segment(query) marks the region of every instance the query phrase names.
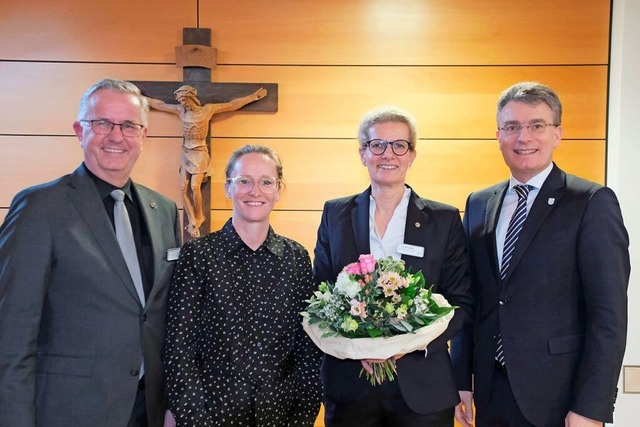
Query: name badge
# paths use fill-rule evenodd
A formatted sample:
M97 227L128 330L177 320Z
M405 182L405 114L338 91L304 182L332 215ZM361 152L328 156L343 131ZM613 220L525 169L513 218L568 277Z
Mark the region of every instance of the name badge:
M180 248L171 248L167 250L167 261L174 261L178 259L179 257L180 252Z
M424 247L420 246L413 245L401 243L397 245L397 252L404 255L408 255L413 256L421 259L424 255Z

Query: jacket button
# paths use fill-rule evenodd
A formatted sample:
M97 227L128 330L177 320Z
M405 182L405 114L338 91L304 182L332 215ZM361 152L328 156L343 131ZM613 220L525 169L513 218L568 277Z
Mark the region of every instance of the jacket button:
M132 376L138 377L140 372L139 371L138 369L133 369L128 373Z
M143 321L143 322L147 320L147 315L145 314L144 313L141 317L141 321Z

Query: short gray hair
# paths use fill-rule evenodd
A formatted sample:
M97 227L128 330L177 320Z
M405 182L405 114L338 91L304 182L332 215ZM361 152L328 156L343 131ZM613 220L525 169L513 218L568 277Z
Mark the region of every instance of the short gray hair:
M370 140L369 131L372 126L376 124L391 122L397 122L406 124L409 130L409 135L410 150L415 151L417 136L417 131L415 119L406 111L398 107L392 106L382 106L367 112L361 121L359 126L358 135L359 144L360 148L365 148L368 141Z
M89 106L89 98L95 93L100 90L106 90L126 94L131 94L135 96L139 99L141 107L141 115L142 125L147 126L148 124L148 119L149 105L147 99L141 93L140 89L130 82L116 79L102 79L94 84L88 89L84 93L80 101L78 115L78 121L85 119L86 112Z
M552 112L554 124L561 125L562 113L562 106L558 96L551 88L543 84L536 82L522 82L515 84L503 91L499 98L497 105L497 110L496 119L506 104L512 101L525 103L529 105L537 105L543 102L549 106Z

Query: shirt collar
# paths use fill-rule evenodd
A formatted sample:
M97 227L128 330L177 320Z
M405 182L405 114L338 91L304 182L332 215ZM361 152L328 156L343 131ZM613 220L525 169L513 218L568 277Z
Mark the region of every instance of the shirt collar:
M525 183L522 183L517 180L511 175L509 185L509 190L512 190L514 186L521 185L528 185L536 189L540 189L553 168L553 161L542 171L538 174L533 177Z
M232 219L229 219L220 231L223 238L225 248L224 249L230 253L238 251L243 248L250 249L242 240L233 226ZM264 247L275 255L281 258L284 256L284 239L275 233L270 225L269 228L268 233L265 240L257 251Z
M124 191L129 200L133 201L131 182L130 178L123 187L117 187L101 179L91 172L85 165L85 168L92 179L97 189L101 199L105 199L108 195L110 197L111 192L116 189L120 189Z

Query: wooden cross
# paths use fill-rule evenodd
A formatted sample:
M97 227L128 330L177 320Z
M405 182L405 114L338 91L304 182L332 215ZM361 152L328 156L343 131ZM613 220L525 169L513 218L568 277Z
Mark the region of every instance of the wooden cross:
M168 104L176 104L174 91L185 84L197 89L197 98L203 105L213 103L226 103L234 99L247 96L262 88L267 90L267 96L240 108L244 111L267 112L277 112L278 104L278 85L274 83L211 83L211 70L216 67L217 49L211 48L211 29L199 28L183 28L183 46L176 46L176 66L183 68L183 82L132 81L142 92L147 97L156 99ZM211 223L211 201L210 180L206 180L201 186L204 221L195 233L183 232L183 238L185 242L198 235L205 235L210 231ZM208 151L212 157L210 126L207 133L206 144ZM186 207L183 214L184 224L189 222Z

